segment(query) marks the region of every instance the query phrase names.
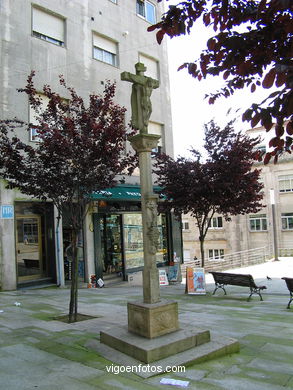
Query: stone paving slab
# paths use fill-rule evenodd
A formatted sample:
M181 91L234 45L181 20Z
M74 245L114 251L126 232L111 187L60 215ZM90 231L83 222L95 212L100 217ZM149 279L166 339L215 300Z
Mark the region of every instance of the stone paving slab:
M138 363L128 357L118 365L113 357L106 358L94 347L99 345L99 331L112 328L116 324L120 326L126 325L126 302L140 299L143 290L139 287L130 287L127 283L100 289L80 289L79 294L79 312L101 317L74 324L67 324L51 319L68 312L69 290L54 288L34 289L9 292L0 292L0 323L0 390L43 390L146 389L175 389L175 387L160 384L160 380L165 377L189 381L188 389L205 390L231 389L236 390L266 390L293 389L293 340L292 335L293 309L285 309L290 297L282 276L293 276L293 259L282 259L282 261L255 266L241 272L252 274L255 278L268 286L262 303L257 297L246 303L247 293L243 288L230 287L227 296L220 295L211 296L215 283L207 283L207 296L186 296L183 284L161 287L161 296L165 299L173 299L178 302L180 323L207 329L218 339L226 337L235 338L240 342L240 352L191 365L181 372L175 370L178 358L174 357L174 372L160 373L152 377L140 377L134 372L126 372L125 367ZM110 372L120 367L124 368L118 373ZM272 281L266 279L267 274L272 277ZM14 302L20 302L22 306L15 306Z

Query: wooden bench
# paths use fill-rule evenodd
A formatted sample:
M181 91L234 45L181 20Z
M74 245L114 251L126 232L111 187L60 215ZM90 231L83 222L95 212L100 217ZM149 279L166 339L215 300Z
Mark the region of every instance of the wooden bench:
M290 309L290 305L293 299L293 278L290 278L284 277L281 279L285 280L288 289L290 294L290 298L289 302L287 306L287 309Z
M213 292L213 296L218 288L222 288L226 296L226 291L224 286L229 285L241 286L250 288L250 294L247 300L248 302L253 294L259 294L261 302L263 300L260 291L267 288L265 286L258 286L256 285L252 276L248 274L239 274L219 272L209 272L213 275L216 287Z

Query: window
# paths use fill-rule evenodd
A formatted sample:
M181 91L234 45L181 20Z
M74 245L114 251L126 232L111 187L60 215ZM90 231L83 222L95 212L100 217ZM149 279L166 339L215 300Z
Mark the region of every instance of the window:
M184 231L188 231L189 229L189 222L187 221L182 221L182 230Z
M112 2L116 4L117 4L117 0L109 0Z
M292 212L290 213L282 213L281 215L282 225L282 229L285 230L293 230L293 214Z
M223 224L222 217L213 217L209 222L209 228L214 229L216 229L223 228Z
M39 123L37 119L38 115L30 105L29 107L29 120L32 125L30 129L30 141L35 142L40 142L40 137L39 139L38 133ZM49 99L44 95L39 94L38 96L41 100L40 110L45 110L47 106Z
M40 139L38 135L38 128L36 127L31 127L30 130L30 141L35 142L40 142Z
M208 254L209 252L209 256L208 256L210 260L216 260L224 258L224 250L222 249L209 249Z
M146 0L137 0L136 2L136 6L137 14L145 19L149 22L153 24L156 22L155 7L155 5L150 2Z
M64 46L65 38L65 22L63 18L46 12L38 8L32 8L32 34L36 37L62 47Z
M125 268L129 270L130 269L144 266L143 234L142 219L141 213L133 213L129 214L125 213L127 214L123 214L123 234L124 238L125 260ZM166 217L163 213L158 216L157 224L159 233L158 240L158 247L156 255L156 262L159 263L166 262L168 257L167 238L167 232Z
M267 231L267 219L266 214L260 214L256 215L253 215L249 216L249 221L250 231Z
M156 60L142 54L139 54L139 62L143 63L146 67L147 68L145 74L145 75L154 79L159 80L158 63Z
M163 137L162 125L154 122L149 122L148 129L148 133L151 134L160 135L161 137L158 142L158 146L152 150L152 153L160 153L162 152L163 144L162 135Z
M293 175L285 175L283 176L279 176L279 192L293 192Z
M262 152L260 153L265 153L266 151L266 146L264 145L257 145L255 148L256 150Z
M35 218L26 218L28 219L23 219L17 223L22 222L22 230L21 234L22 238L22 242L23 242L28 245L29 244L34 244L38 243L39 238L39 234L38 230L39 230L37 221L39 221ZM20 238L19 236L18 239Z
M117 61L117 43L107 38L94 34L93 37L93 58L108 64L115 66L117 66L118 62Z

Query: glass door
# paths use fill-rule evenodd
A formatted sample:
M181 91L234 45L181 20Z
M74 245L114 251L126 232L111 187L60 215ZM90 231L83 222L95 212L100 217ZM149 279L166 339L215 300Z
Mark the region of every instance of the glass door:
M40 216L27 215L28 216L16 216L16 251L18 280L28 280L41 278L43 276L42 257L41 219Z
M122 278L124 273L123 264L123 256L122 239L121 232L122 234L121 224L122 220L122 216L118 214L111 214L105 216L101 234L103 250L102 249L103 263L103 272L104 278L109 278L117 277Z

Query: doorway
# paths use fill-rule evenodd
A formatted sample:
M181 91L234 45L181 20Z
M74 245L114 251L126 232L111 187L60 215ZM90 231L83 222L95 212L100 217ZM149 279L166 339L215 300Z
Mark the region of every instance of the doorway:
M40 216L32 215L28 215L24 216L16 216L16 247L17 269L18 280L20 281L37 279L43 277L42 250L41 218Z
M107 214L99 217L99 222L101 242L101 252L103 272L103 279L109 280L110 279L123 280L124 276L124 264L123 251L122 228L122 214Z

